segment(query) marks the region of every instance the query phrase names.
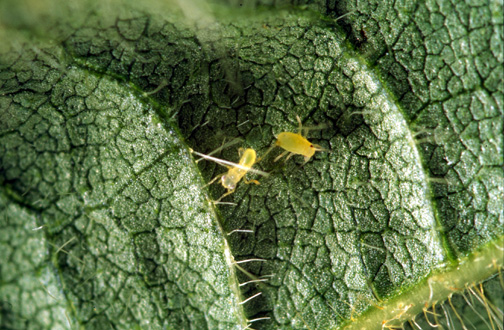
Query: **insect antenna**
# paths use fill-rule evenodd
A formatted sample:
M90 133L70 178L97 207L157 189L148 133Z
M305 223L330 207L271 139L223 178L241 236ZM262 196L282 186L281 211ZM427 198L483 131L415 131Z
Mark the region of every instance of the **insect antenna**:
M235 138L229 142L222 145L214 150L208 154L205 155L210 156L222 150L238 143L243 141L243 139L239 138ZM203 159L205 158L203 157L198 159L195 162L197 163Z

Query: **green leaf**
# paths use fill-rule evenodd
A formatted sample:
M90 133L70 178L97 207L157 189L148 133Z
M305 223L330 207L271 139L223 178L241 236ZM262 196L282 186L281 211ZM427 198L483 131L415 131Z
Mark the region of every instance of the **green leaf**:
M465 295L453 299L451 322L488 323L500 318L502 286L503 244L503 48L502 2L342 2L309 1L306 7L283 9L260 2L264 7L224 5L211 7L208 3L114 2L98 5L91 1L72 6L48 0L34 10L30 1L0 3L0 34L5 41L0 57L0 325L7 328L97 328L242 329L250 325L258 329L380 328L400 325L462 289L485 303L468 302L471 312L462 312ZM189 149L208 153L234 138L242 138L241 147L254 148L261 157L282 131L297 131L296 114L310 130L307 138L330 152L317 152L307 164L300 155L282 163L272 161L282 151L276 150L257 165L270 176L247 175L260 181L260 185L239 184L223 205L210 203L225 192L217 183L205 189L204 184L227 170L209 161L196 162ZM214 156L237 163L237 145L222 150ZM490 315L489 320L480 321L479 315Z
M106 323L130 328L134 325L159 327L163 324L214 328L228 324L245 324L245 318L237 303L237 283L230 266L229 251L213 209L201 191L196 168L172 127L161 119L149 105L141 101L127 88L105 76L99 76L81 68L68 66L64 71L47 72L46 77L56 77L50 86L45 80L40 82L31 80L10 100L5 114L14 116L20 108L28 111L17 127L9 126L20 121L9 120L3 130L4 164L3 180L9 195L13 195L29 210L39 215L38 225L43 226L36 239L47 239L51 262L58 272L66 298L71 305L78 322L102 327ZM14 265L7 264L2 275L7 278L16 277ZM18 150L32 159L11 157L14 150ZM24 54L31 60L35 54L28 52ZM49 88L49 93L34 93ZM6 291L8 298L15 293ZM15 258L7 253L7 260ZM18 309L25 304L21 300Z

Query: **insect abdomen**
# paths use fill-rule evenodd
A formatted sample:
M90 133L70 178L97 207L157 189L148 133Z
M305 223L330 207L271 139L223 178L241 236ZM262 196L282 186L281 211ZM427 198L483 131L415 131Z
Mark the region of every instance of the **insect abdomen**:
M256 153L254 149L249 148L247 149L246 149L241 158L239 162L240 165L250 167L255 164L256 160Z

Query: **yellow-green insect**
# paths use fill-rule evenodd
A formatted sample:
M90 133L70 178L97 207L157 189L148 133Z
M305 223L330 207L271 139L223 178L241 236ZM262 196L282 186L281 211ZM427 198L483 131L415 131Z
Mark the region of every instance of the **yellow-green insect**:
M237 185L243 177L245 184L253 183L258 184L260 183L256 180L246 180L244 177L249 171L261 174L268 177L268 173L263 172L252 168L252 167L257 161L256 151L251 148L244 149L240 147L238 151L239 153L240 159L238 163L231 162L200 153L191 150L191 152L196 154L204 158L215 162L228 168L228 172L220 174L210 181L207 185L210 185L220 178L222 186L228 190L217 200L214 202L218 202L223 198L231 194L235 191Z
M278 146L286 150L284 152L274 159L274 163L280 159L289 153L291 153L287 156L286 161L291 157L296 154L304 156L305 163L309 161L316 151L327 151L320 146L312 143L305 138L307 134L309 129L305 128L305 135L302 134L303 130L302 124L299 116L296 116L299 126L298 133L287 132L283 132L278 135L275 144L271 147L266 152L259 160L265 157L273 148Z

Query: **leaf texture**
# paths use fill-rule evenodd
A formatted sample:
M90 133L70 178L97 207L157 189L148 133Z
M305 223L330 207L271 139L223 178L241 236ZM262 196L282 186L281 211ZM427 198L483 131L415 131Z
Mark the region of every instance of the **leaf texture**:
M192 2L193 8L155 2L98 5L84 2L78 9L46 1L41 13L32 14L14 3L0 16L9 46L0 56L0 125L1 241L0 288L1 324L11 328L63 328L77 324L87 328L243 329L252 322L256 329L338 329L350 324L356 327L372 322L380 329L384 320L373 321L373 310L405 295L418 293L442 273L454 283L465 276L451 269L479 254L498 267L489 271L496 274L504 261L495 246L503 242L503 97L502 2L481 2L308 2L301 8L261 2L261 8L229 4L205 8L209 4ZM272 161L282 151L276 150L257 165L270 176L257 178L261 185L239 184L237 190L220 205L210 203L225 191L216 184L206 189L202 185L226 170L207 160L196 163L188 148L207 153L234 139L241 138L241 147L253 147L261 157L281 131L297 132L297 114L310 130L307 138L330 152L318 152L306 165L298 155L283 163ZM236 162L239 156L235 146L218 151L217 157ZM464 285L489 277L475 272ZM485 287L495 287L499 282L494 278ZM414 304L424 306L420 297Z

